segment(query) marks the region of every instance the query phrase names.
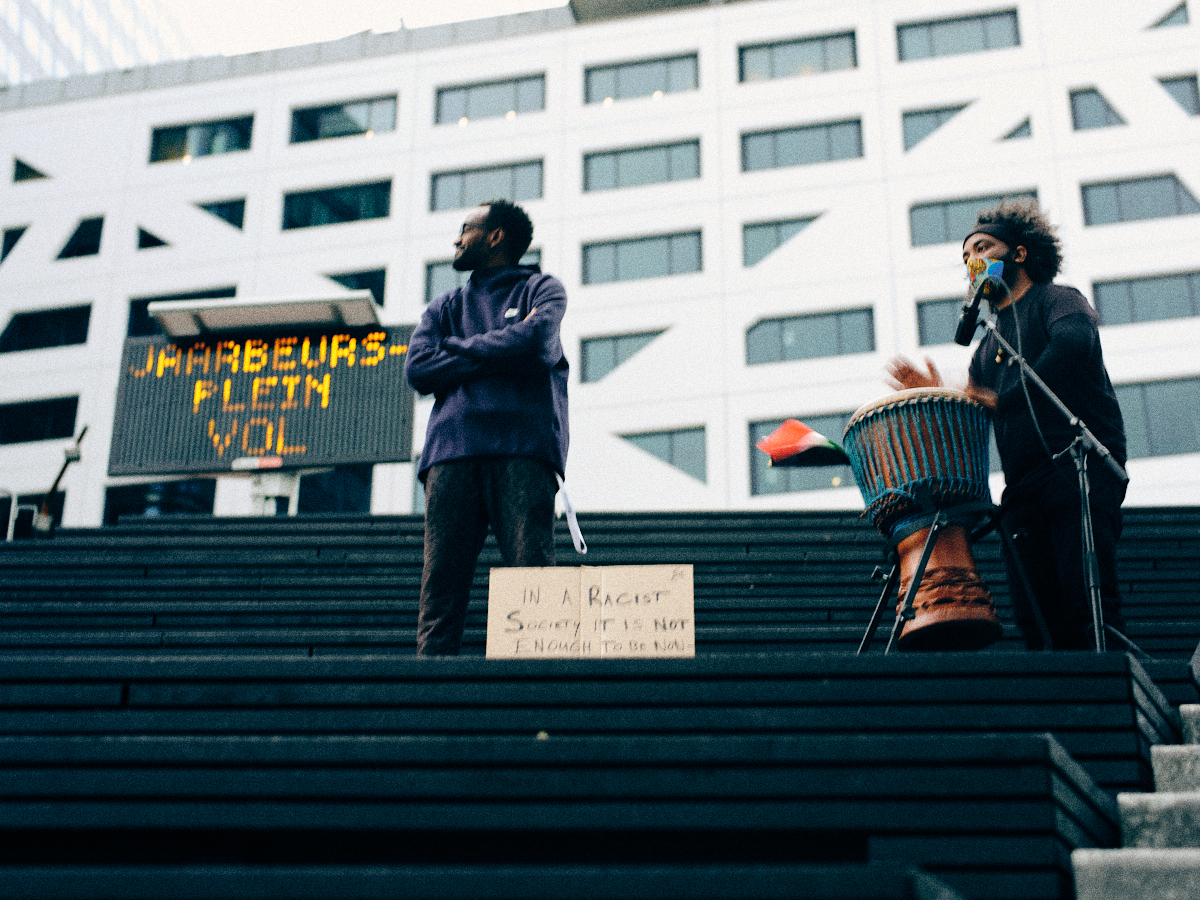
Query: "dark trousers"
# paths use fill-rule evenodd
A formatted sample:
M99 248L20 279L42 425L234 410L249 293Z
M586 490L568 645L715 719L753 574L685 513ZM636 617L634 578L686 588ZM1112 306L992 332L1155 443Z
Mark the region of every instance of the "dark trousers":
M506 565L535 567L554 566L554 499L558 488L553 468L539 461L521 457L473 457L434 465L427 471L424 556L417 635L417 655L457 655L460 649L474 571L490 525Z
M1080 503L1077 475L1069 458L1063 464L1034 473L1005 494L1003 522L1027 574L1055 650L1095 649L1093 623L1083 564ZM1121 505L1126 489L1095 457L1089 457L1090 504L1100 580L1101 602L1105 623L1124 633L1125 627L1121 614L1117 570L1116 547L1122 531ZM1016 622L1030 650L1045 649L1027 593L1007 546L1003 549ZM1105 637L1112 648L1111 632Z

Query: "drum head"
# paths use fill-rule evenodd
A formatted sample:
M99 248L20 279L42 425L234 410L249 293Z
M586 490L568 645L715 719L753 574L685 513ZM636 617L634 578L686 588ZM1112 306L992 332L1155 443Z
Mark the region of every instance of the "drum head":
M852 416L847 426L847 431L860 420L874 411L893 405L927 399L942 399L974 405L980 405L964 392L943 387L928 387L907 389L883 396L860 407Z

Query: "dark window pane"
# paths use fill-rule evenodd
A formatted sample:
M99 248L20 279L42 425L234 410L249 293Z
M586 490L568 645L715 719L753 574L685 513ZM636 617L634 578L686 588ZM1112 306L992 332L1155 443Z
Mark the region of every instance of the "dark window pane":
M699 428L629 435L622 435L626 440L648 453L696 478L702 482L706 482L705 428Z
M167 246L167 242L150 232L139 227L137 245L138 249L146 249Z
M445 292L464 286L469 277L470 272L459 272L454 270L451 260L426 264L426 279L425 302L428 303Z
M990 14L908 24L897 26L898 58L902 61L909 61L1018 46L1020 42L1016 10Z
M285 194L282 229L287 230L350 222L369 219L384 218L389 216L391 181L372 183Z
M469 120L503 117L509 113L520 114L544 109L544 75L516 79L509 79L441 89L437 93L435 116L435 124L457 123L464 118Z
M473 207L494 199L507 199L513 201L541 198L542 194L542 161L433 174L432 178L431 211L435 211Z
M13 444L74 437L78 396L44 400L0 404L0 444Z
M5 353L62 346L86 344L90 317L90 304L71 308L18 313L13 315L0 337L0 353Z
M39 170L18 158L14 158L14 163L13 182L18 182L41 179L48 177Z
M1200 115L1200 89L1196 75L1181 77L1160 79L1161 84L1178 104L1191 116Z
M952 343L961 311L963 301L958 297L938 300L924 301L917 304L919 343L923 346Z
M649 97L660 91L669 94L679 91L695 90L698 83L697 75L696 54L691 54L684 56L669 56L663 59L642 60L624 62L611 66L593 66L584 73L584 102L599 103L606 100L628 100L633 97Z
M245 198L206 204L198 204L200 208L221 219L239 229L243 229L245 210Z
M743 170L748 171L787 166L812 164L862 156L861 124L858 120L828 123L742 135L742 154Z
M350 101L344 103L293 111L291 143L362 134L378 131L382 132L394 130L396 100L395 96L389 97Z
M1189 23L1189 18L1186 0L1183 1L1164 17L1157 22L1151 27L1168 27L1185 25Z
M967 231L975 222L979 211L994 205L1007 198L1020 198L1037 199L1037 191L1023 191L1004 195L988 196L915 205L910 208L910 222L911 242L914 247L960 240L967 236Z
M1086 225L1092 226L1117 222L1134 221L1200 213L1200 204L1175 175L1153 177L1082 185L1081 189Z
M370 290L374 303L383 306L386 280L386 269L381 269L327 275L329 278L351 290Z
M17 243L27 230L27 226L6 229L3 233L3 241L0 247L0 262L3 262L15 247Z
M910 149L964 109L967 105L959 105L950 107L928 110L904 113L902 118L904 146L905 150Z
M102 216L81 221L68 241L57 256L58 260L99 254L101 239L104 220Z
M649 344L663 332L650 332L618 336L588 339L581 341L581 382L586 383L598 381Z
M1070 97L1073 125L1076 130L1085 130L1125 124L1123 119L1101 94L1095 89L1072 91Z
M1002 138L1005 140L1011 140L1016 139L1027 138L1032 137L1031 120L1027 118Z
M747 331L747 362L750 365L874 351L873 311L868 308L831 313L826 313L766 320L757 323Z
M253 120L253 115L236 119L161 128L153 130L150 161L154 162L219 154L250 149Z

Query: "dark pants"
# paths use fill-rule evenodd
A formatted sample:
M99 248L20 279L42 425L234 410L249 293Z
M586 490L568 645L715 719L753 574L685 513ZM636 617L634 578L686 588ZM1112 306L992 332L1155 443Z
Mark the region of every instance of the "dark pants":
M1077 476L1072 462L1068 459L1056 468L1046 467L1023 480L1015 489L1006 490L1004 524L1029 579L1055 650L1095 649L1092 614L1083 565L1080 504ZM1101 603L1105 623L1124 633L1125 627L1121 614L1117 571L1116 546L1122 531L1121 505L1126 489L1095 457L1089 457L1090 502L1100 581ZM1029 649L1045 649L1028 596L1006 545L1004 553L1014 612L1014 616ZM1112 648L1111 632L1105 637Z
M554 500L558 487L553 469L541 461L519 457L474 457L437 464L427 471L424 556L417 638L417 654L423 656L459 654L474 571L490 525L506 565L535 567L554 566Z

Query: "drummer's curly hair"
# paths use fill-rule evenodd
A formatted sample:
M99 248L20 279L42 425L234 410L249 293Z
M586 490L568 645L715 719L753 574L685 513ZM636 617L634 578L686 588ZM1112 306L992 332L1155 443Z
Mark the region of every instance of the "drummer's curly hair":
M1062 261L1062 250L1056 227L1043 214L1035 198L1006 198L999 203L978 213L976 225L993 224L999 225L1019 235L1018 245L1026 247L1027 257L1022 265L1031 280L1037 284L1048 283L1060 272Z

